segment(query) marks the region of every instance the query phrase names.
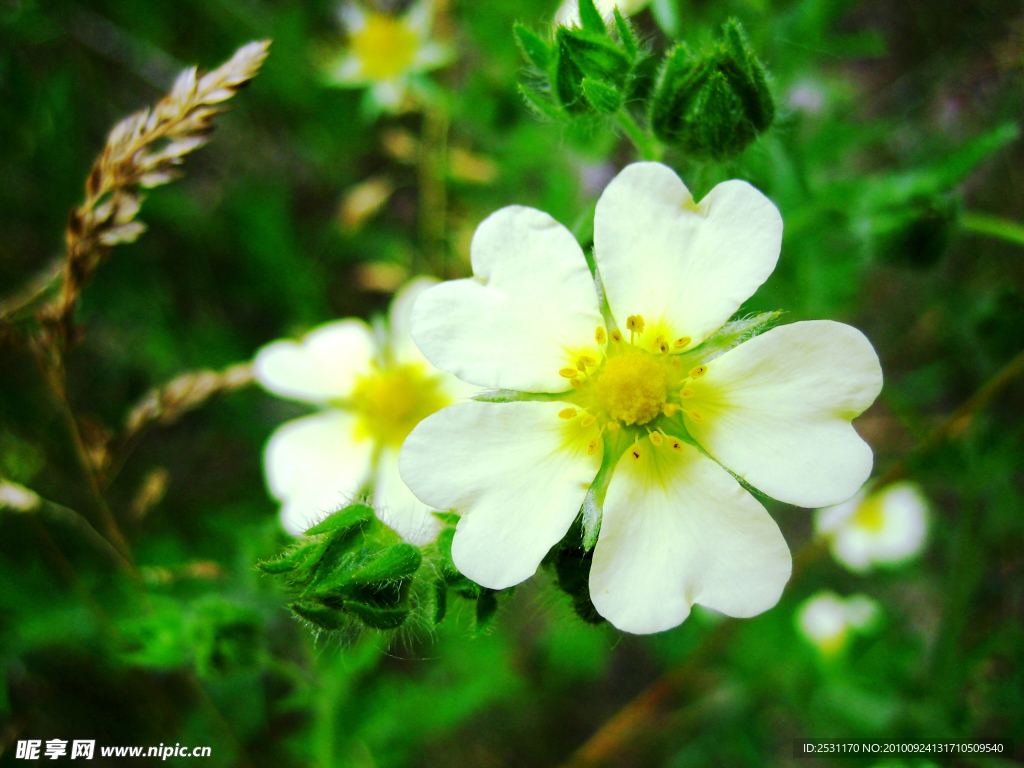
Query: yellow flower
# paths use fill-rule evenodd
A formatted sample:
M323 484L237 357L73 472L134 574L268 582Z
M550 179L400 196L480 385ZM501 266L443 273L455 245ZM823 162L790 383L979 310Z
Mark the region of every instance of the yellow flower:
M430 0L419 0L402 16L392 16L365 10L354 4L345 5L342 10L342 17L349 35L349 46L339 59L330 65L327 74L329 82L337 86L354 88L369 87L372 98L383 109L397 111L401 107L413 75L441 67L453 59L453 52L446 46L430 39L432 11Z
M354 498L367 486L372 488L374 506L382 520L411 543L420 544L433 539L439 527L430 507L416 499L401 480L397 468L398 451L405 438L421 419L469 394L472 389L451 376L435 369L420 355L409 335L409 313L413 300L436 281L424 277L408 284L392 301L386 342L378 344L368 326L357 318L331 322L310 332L299 342L281 339L262 348L256 355L253 371L258 382L274 394L319 406L318 413L285 423L274 432L265 449L264 466L269 490L282 503L281 520L286 530L297 535Z

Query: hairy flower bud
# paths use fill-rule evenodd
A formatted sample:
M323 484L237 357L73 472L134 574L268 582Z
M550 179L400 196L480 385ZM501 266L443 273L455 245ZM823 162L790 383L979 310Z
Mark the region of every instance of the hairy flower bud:
M651 126L657 137L699 159L720 161L739 153L772 124L775 113L775 105L768 86L766 70L751 49L738 21L732 19L723 26L723 38L716 47L697 56L683 44L676 47L667 59L651 108Z

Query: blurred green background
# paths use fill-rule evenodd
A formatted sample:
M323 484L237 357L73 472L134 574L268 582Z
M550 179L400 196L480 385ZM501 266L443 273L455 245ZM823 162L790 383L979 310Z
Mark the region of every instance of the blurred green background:
M226 394L140 438L106 494L143 576L131 580L55 505L81 511L95 504L74 451L65 408L50 399L29 351L13 335L0 337L0 474L54 502L38 514L0 510L0 765L18 765L13 746L21 739L95 739L98 745L208 744L215 766L578 766L832 765L843 761L792 760L793 738L1006 739L1011 748L999 758L909 759L885 765L1024 765L1024 364L1024 236L1003 222L1024 222L1024 146L1015 132L1024 106L1024 13L1018 0L727 0L660 0L634 19L653 49L708 39L730 15L739 18L771 73L780 112L775 127L731 163L707 165L666 155L698 198L725 178L747 178L779 206L787 228L779 268L744 310L785 309L787 319L832 318L861 327L879 351L886 380L881 398L855 425L875 449L877 475L891 470L919 482L934 507L928 549L911 564L858 577L825 555L811 558L776 608L741 623L698 611L675 631L640 638L581 623L545 572L515 591L486 636L472 638L468 617L455 616L429 634L316 638L287 612L283 594L253 567L288 543L261 475L261 448L276 425L305 411L250 387ZM147 392L184 372L244 362L263 344L335 318L381 313L403 277L421 270L464 276L472 228L495 209L515 202L546 210L587 242L593 203L612 175L637 155L605 125L570 128L535 120L515 89L524 66L510 30L516 20L541 29L557 10L552 0L440 3L435 33L456 48L456 61L428 78L447 110L447 132L418 112L368 117L359 91L325 88L318 63L344 45L335 3L316 0L180 0L173 2L0 0L0 300L17 293L61 255L67 212L81 200L85 175L115 122L160 98L184 66L215 67L249 39L275 40L263 73L231 103L212 143L186 161L187 177L150 193L140 215L151 229L137 242L118 249L85 293L79 313L84 335L69 357L69 403L84 432L101 445ZM881 605L882 621L835 656L824 658L794 627L796 607L820 589L871 595ZM812 539L811 513L773 502L769 507L795 553ZM391 195L360 221L345 201L367 179L383 180ZM437 157L439 134L449 153L448 173L416 157Z

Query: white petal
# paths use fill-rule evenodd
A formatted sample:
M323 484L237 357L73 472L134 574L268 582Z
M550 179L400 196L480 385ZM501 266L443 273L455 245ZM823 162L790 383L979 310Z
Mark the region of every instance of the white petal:
M421 40L429 37L431 30L433 11L432 4L427 0L419 0L408 9L403 17L404 22Z
M406 88L406 84L404 78L375 82L371 88L372 97L381 108L391 111L395 111L399 109L405 96Z
M254 376L260 384L275 394L318 404L324 404L347 396L351 392L357 376L369 373L375 349L369 329L361 321L351 319L334 322L320 327L310 333L300 342L282 340L274 342L260 349L254 361Z
M605 499L601 528L590 575L590 596L599 613L621 630L641 634L666 630L683 622L695 602L734 617L751 617L775 605L791 573L791 555L778 527L766 510L723 469L690 445L682 442L679 450L653 446L646 437L637 444L639 460L628 449L615 468Z
M362 75L362 61L352 53L347 53L330 65L326 70L328 80L335 85L357 87L365 85L366 81Z
M476 228L470 252L475 277L441 284L423 294L414 307L412 333L420 349L434 365L476 385L534 392L561 392L570 388L567 380L559 375L559 369L574 365L583 353L602 360L604 352L595 345L595 329L604 324L598 309L596 291L582 251L570 231L546 214L531 208L512 206L496 211Z
M436 538L441 526L440 521L432 514L433 508L425 504L415 497L400 477L398 463L399 452L395 449L386 447L381 450L378 461L373 497L374 506L378 516L383 522L401 535L403 539L418 546L429 543Z
M772 273L779 255L782 235L782 219L774 203L746 182L735 180L719 183L698 205L676 173L660 163L647 162L628 165L607 187L597 203L594 232L595 257L612 313L619 327L624 329L628 315L641 315L648 326L641 340L649 347L660 334L671 340L689 336L693 347L720 328Z
M366 15L362 8L356 3L352 2L347 2L339 8L339 15L342 23L349 35L357 34L365 28L366 24Z
M882 374L877 356L869 341L856 328L831 321L806 321L775 328L729 351L709 363L707 374L687 385L697 394L683 405L698 412L704 421L685 420L691 435L715 459L756 488L781 501L805 507L827 506L846 500L858 490L870 474L873 461L871 448L859 437L850 422L874 401L882 387Z
M462 515L454 537L453 556L457 568L473 581L495 590L518 584L533 575L548 550L563 537L576 516L599 467L601 451L589 456L585 447L598 432L597 427L579 428L580 419L565 421L557 416L565 403L517 402L502 404L471 402L451 406L423 420L403 443L400 459L401 476L422 501L440 510L452 509Z
M417 71L427 71L441 67L450 62L454 57L454 51L449 47L433 41L422 44L416 51L412 63L412 70Z
M264 457L265 474L270 491L283 504L281 515L283 525L292 534L300 533L354 498L368 475L373 442L356 438L356 417L341 411L330 410L285 423L274 432L267 444Z

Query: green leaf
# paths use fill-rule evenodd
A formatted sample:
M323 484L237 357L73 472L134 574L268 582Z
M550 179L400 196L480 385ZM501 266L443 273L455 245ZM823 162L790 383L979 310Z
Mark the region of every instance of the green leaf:
M578 4L582 28L586 31L602 35L607 35L607 28L604 21L593 0L579 0Z
M363 504L353 504L334 513L315 526L305 531L306 536L320 535L349 529L360 526L375 518L373 510L370 506Z
M551 61L551 53L550 46L538 35L526 26L516 23L513 28L514 33L520 48L525 58L535 67L542 72L547 72Z

